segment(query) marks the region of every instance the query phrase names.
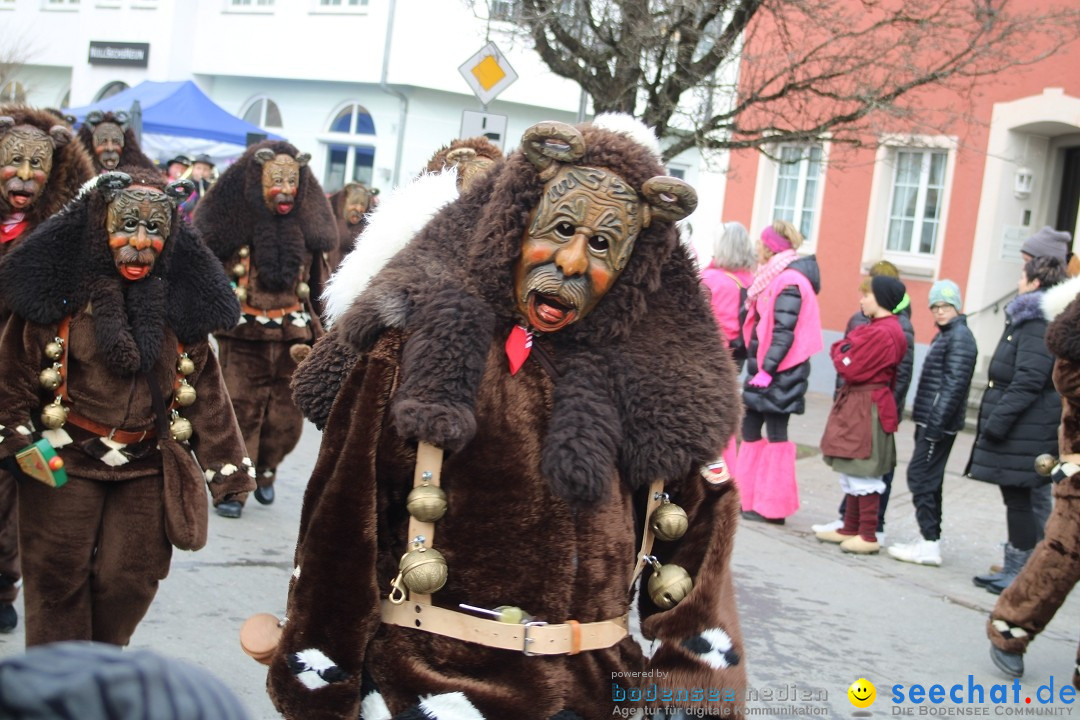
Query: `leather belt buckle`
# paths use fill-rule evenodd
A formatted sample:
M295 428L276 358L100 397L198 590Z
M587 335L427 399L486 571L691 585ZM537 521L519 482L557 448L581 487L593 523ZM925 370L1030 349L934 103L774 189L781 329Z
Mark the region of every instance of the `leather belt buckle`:
M531 621L523 624L523 646L522 651L525 656L536 656L544 653L529 652L529 647L531 643L535 642L535 639L530 637L530 628L535 627L547 626L548 622L538 621Z

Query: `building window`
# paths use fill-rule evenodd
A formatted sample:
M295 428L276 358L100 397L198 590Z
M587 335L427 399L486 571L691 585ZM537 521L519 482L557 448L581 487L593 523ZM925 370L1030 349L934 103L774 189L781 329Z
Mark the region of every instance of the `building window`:
M822 147L818 145L805 146L793 145L785 145L780 147L773 201L772 218L785 220L795 225L806 240L811 241L815 232L815 222L817 213L819 188L822 165Z
M14 0L0 0L0 10L7 9L14 9L15 4Z
M263 128L282 128L283 126L280 110L276 103L268 98L256 98L243 113L242 118L246 121Z
M226 11L271 11L275 5L275 0L226 0Z
M320 8L346 9L353 8L360 8L368 6L368 0L318 0L318 4Z
M81 0L43 0L43 9L50 10L77 10Z
M513 21L517 19L519 15L518 0L491 0L489 4L490 12L490 19L500 21Z
M95 97L94 101L97 102L113 96L129 88L128 84L122 81L113 81L104 86Z
M946 152L921 150L896 150L886 240L886 250L890 252L907 253L918 255L934 255L937 251L941 220L947 158Z
M323 186L329 192L335 192L349 182L356 181L371 186L373 181L375 128L372 118L362 105L350 103L337 112L330 124L327 133L321 139L327 149L325 172Z
M0 90L0 102L26 102L26 93L25 88L19 81L8 81Z

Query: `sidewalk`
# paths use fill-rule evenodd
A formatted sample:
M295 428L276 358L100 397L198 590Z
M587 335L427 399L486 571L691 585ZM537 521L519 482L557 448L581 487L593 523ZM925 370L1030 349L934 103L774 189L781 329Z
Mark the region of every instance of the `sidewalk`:
M1001 564L1003 544L1007 537L1005 511L998 486L962 477L974 440L974 433L965 431L958 434L949 459L943 489L942 566L938 568L919 566L897 561L888 556L884 547L872 564L881 566L881 570L937 592L950 601L971 607L990 610L996 597L972 584L972 576L986 572L991 564ZM818 546L823 554L840 553L836 546L817 542L809 526L837 519L837 509L842 496L835 473L823 461L819 451L796 462L801 508L782 526L768 526L768 530L804 537L807 543ZM915 426L907 413L896 436L898 463L886 516L886 545L918 539L919 535L906 479L907 466L913 450ZM831 395L808 393L805 414L791 416L789 438L801 445L817 448L831 407ZM1080 617L1080 599L1071 599L1064 608L1072 610L1072 617ZM765 525L743 521L742 527ZM1064 628L1065 623L1055 622L1051 627Z

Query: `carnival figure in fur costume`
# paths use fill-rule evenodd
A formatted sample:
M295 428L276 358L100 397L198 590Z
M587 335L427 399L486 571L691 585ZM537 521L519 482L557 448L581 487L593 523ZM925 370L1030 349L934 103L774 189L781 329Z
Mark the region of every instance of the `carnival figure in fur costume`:
M67 640L90 640L126 645L168 571L172 548L197 549L206 542L208 484L215 504L243 496L254 487L253 475L207 334L236 322L237 303L216 259L187 226L176 221L177 203L190 192L190 182L165 185L159 173L133 169L101 175L94 187L37 228L0 266L0 291L12 313L0 342L0 458L15 457L29 476L19 484L19 534L24 574L27 646ZM66 471L67 483L25 460L35 450L53 469Z
M268 658L270 696L286 718L600 720L618 709L647 705L731 713L742 700L745 676L729 558L740 504L733 482L703 466L718 457L740 420L735 372L698 281L694 263L678 241L673 222L692 211L697 197L687 184L664 175L654 137L638 123L619 126L543 123L526 130L522 148L437 214L404 250L386 265L334 326L360 355L330 410L319 459L306 493L284 631ZM679 688L716 688L715 697L675 699ZM650 687L640 674L652 670L665 679Z
M67 126L48 111L35 110L21 105L0 105L0 260L37 226L64 206L94 174L90 160ZM18 551L16 486L14 476L0 468L0 632L10 632L16 626L17 616L13 604L17 596L21 574ZM0 300L0 328L10 313Z
M298 443L304 418L292 401L289 382L296 365L299 346L309 346L322 331L312 299L321 289L310 284L313 264L337 244L337 232L331 207L307 164L310 157L284 141L267 141L251 147L229 168L200 202L195 222L212 251L223 261L227 273L232 277L241 306L240 323L233 328L217 334L223 373L248 450L257 470L256 499L263 504L273 503L277 466ZM216 508L225 517L240 517L243 500Z
M338 267L345 256L353 249L358 237L363 231L367 223L367 216L376 206L378 190L370 188L362 183L348 183L340 190L328 197L337 223L338 233L338 245L324 254L328 273L332 274Z
M134 132L130 126L130 117L125 111L111 112L92 111L87 116L77 135L82 145L92 157L96 172L101 173L112 171L122 167L127 168L137 167L156 172L160 172L155 163L142 152Z
M991 657L998 668L1013 677L1021 677L1025 671L1023 657L1031 642L1045 629L1080 579L1080 278L1073 278L1046 291L1042 298L1042 313L1051 320L1045 335L1046 346L1055 357L1053 383L1061 397L1061 422L1059 428L1059 457L1042 456L1034 466L1053 480L1054 506L1043 537L1013 581L1003 589L987 623L987 632L992 644ZM1073 686L1080 688L1080 649L1072 673Z
M456 199L479 179L499 166L504 158L500 150L485 138L457 139L436 151L421 174L410 182L389 193L367 217L362 238L330 279L322 296L323 316L331 325L348 309L375 274L423 228L440 209ZM299 366L293 377L294 399L306 418L322 430L338 390L357 360L357 353L338 331L332 328L314 346L311 356Z

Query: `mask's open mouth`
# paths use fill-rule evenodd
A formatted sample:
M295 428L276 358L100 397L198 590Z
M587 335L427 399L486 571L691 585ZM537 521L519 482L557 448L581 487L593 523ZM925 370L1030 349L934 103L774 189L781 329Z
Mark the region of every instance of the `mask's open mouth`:
M275 209L278 215L285 215L290 213L294 206L294 200L289 200L280 199L275 202Z
M30 205L33 197L31 193L23 191L11 191L8 196L10 204L17 209L24 209Z
M119 271L122 276L129 280L139 280L145 277L151 271L151 267L147 265L135 264L123 264L119 266Z
M574 321L578 314L577 309L566 304L554 296L532 291L529 296L527 304L529 325L535 330L542 332L553 332L561 329Z

